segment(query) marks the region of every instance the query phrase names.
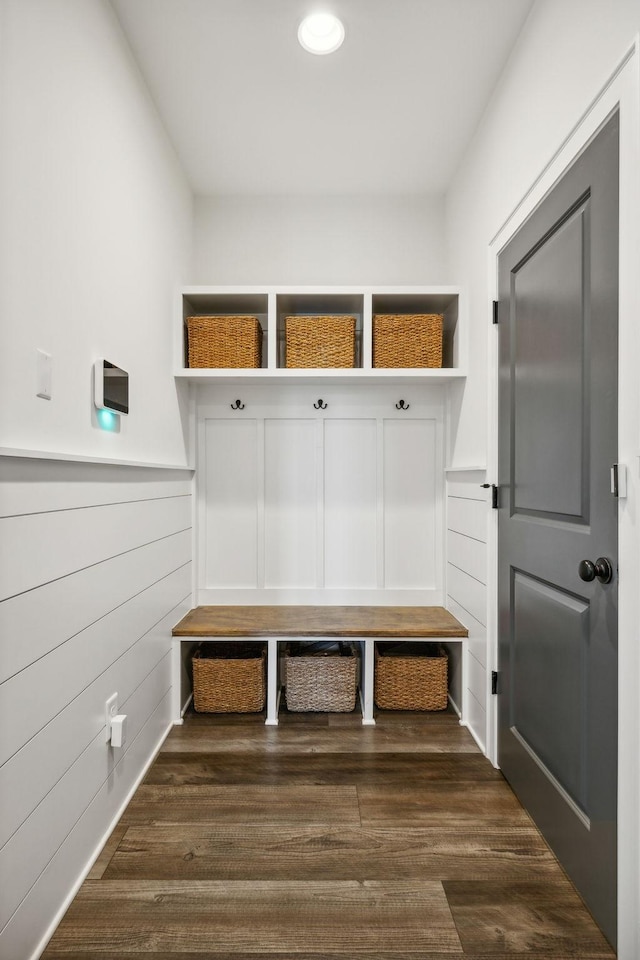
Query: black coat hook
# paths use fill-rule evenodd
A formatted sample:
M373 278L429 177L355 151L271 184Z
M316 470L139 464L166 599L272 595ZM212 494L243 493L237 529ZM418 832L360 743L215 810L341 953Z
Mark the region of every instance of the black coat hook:
M318 402L313 404L314 408L317 409L323 409L323 410L327 409L328 404L322 399L320 399L317 401Z
M234 403L230 405L232 410L241 410L245 408L245 406L238 398Z
M410 404L406 404L403 398L397 403L396 404L396 409L403 410L408 410L410 406Z

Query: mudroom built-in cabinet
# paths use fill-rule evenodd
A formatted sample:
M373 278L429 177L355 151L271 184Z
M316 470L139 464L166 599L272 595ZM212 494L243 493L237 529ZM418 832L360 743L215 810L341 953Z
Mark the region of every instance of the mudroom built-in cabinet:
M466 355L464 292L457 288L263 288L193 287L180 291L177 301L175 333L176 376L191 381L195 457L195 560L194 605L327 605L450 606L454 601L457 618L465 617L464 596L449 597L447 543L460 544L460 522L453 536L448 530L448 505L460 506L448 496L449 383L465 379ZM189 368L187 317L231 314L257 316L263 336L260 367ZM340 368L292 368L286 366L285 317L292 315L349 314L355 318L355 366ZM438 313L443 316L442 367L375 367L373 354L374 316L389 313L410 318L415 314ZM454 494L469 480L469 502L461 505L475 514L473 524L486 524L486 498L480 487L485 474L477 468L463 474ZM467 699L462 644L451 645L451 671L454 703L461 711ZM469 541L477 552L485 549L473 530ZM485 618L476 608L475 630ZM471 577L472 591L484 587Z
M465 376L466 351L464 295L457 287L407 287L192 287L179 291L176 313L176 376L191 379L194 395L197 524L197 603L338 603L435 604L443 601L445 558L444 553L445 441L448 382ZM189 368L188 321L189 316L254 315L263 336L260 367ZM354 318L354 366L287 368L286 320L287 316L348 315ZM420 313L442 315L442 362L436 367L373 366L374 317L382 313L405 317L409 326Z

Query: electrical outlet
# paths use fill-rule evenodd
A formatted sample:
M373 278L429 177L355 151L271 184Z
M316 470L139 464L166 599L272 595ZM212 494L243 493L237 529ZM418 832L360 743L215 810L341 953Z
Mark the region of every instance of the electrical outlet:
M105 737L106 742L110 742L111 738L111 721L118 713L118 694L116 692L105 701L105 722L106 726Z

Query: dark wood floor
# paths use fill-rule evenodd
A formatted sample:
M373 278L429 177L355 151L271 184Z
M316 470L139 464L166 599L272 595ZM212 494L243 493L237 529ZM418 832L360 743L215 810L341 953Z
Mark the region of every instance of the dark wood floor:
M250 960L441 960L445 958L599 960L614 956L538 832L509 789L452 714L385 714L379 715L376 728L362 728L358 715L282 715L279 728L265 727L261 715L241 717L189 716L184 726L174 729L72 904L43 957L82 960L143 960Z

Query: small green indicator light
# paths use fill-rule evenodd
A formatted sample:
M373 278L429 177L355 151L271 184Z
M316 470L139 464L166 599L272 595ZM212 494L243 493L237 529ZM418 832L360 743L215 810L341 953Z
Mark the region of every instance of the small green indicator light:
M116 431L118 424L118 415L109 409L103 408L99 408L97 411L97 418L100 428L106 431Z

